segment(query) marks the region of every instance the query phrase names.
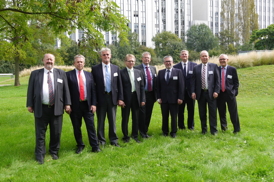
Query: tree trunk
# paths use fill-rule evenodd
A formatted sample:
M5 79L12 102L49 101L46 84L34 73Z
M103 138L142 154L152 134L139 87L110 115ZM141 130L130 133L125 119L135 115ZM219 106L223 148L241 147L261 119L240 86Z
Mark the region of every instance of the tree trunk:
M15 56L15 65L14 76L15 74L14 86L20 86L19 73L19 57L17 56Z

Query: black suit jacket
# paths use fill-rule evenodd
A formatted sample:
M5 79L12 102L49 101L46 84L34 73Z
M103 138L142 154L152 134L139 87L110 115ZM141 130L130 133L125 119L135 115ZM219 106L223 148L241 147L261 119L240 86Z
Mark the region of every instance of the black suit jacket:
M42 116L42 94L44 74L44 68L38 70L32 71L31 75L30 75L28 88L27 97L27 102L26 106L28 107L32 107L34 111L34 115L38 118ZM54 114L55 116L62 115L64 112L64 105L71 105L70 93L69 91L66 74L65 72L59 69L54 68L53 70L54 78Z
M79 108L80 103L79 96L80 95L79 90L79 85L77 79L76 71L75 69L66 73L67 74L68 84L70 90L72 105L71 107L73 109L71 110ZM89 108L90 108L91 105L96 105L96 95L94 81L92 74L90 72L84 71L84 73L86 81L86 97Z
M149 65L150 70L151 70L153 82L153 93L154 91L155 98L154 103L157 99L157 74L156 67L154 66ZM136 66L135 68L141 71L144 76L144 81L143 79L144 84L144 88L146 84L146 79L145 74L146 76L144 69L143 64Z
M220 91L220 79L218 67L216 64L212 63L207 63L207 75L208 87L208 91L210 99L213 99L213 94L214 92L219 93ZM193 83L192 87L191 92L196 94L196 99L199 100L201 93L202 86L201 85L201 75L202 63L194 67L193 71L193 75L192 79Z
M138 105L141 106L141 102L145 102L145 97L144 84L143 79L144 81L144 76L139 69L134 69L134 80L137 97L138 101ZM132 88L130 78L128 73L127 68L125 68L120 71L122 83L123 85L123 89L124 101L126 105L129 105L130 103L131 96L132 92Z
M167 83L165 79L165 75L166 69L161 70L158 72L157 83L157 98L162 100L162 103L169 103L173 104L178 103L178 99L184 100L184 87L185 87L184 83L183 76L182 72L178 69L174 68L173 67L170 75L170 79L168 83Z
M231 99L238 95L238 92L239 82L236 68L235 68L231 66L227 66L225 78L225 87L226 91ZM221 82L221 67L222 69L221 65L219 68L220 78L220 84Z
M188 69L187 71L187 75L188 76L184 77L185 83L185 88L187 92L189 97L191 98L192 93L191 92L191 85L193 84L192 79L194 65L195 66L198 64L190 61L188 61L187 65ZM182 62L180 62L172 67L179 69L183 72Z
M122 85L119 67L115 65L111 64L110 63L111 75L111 92L113 105L117 105L117 101L120 100L124 100L123 95ZM92 73L95 83L96 92L97 100L97 105L100 106L101 106L106 102L105 97L105 92L104 77L102 67L102 63L99 64L92 67Z

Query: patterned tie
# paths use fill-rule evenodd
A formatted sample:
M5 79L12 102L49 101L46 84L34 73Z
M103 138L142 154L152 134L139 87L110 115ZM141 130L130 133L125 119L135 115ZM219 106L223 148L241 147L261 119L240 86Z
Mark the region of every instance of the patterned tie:
M152 84L151 83L152 79L149 69L148 71L148 67L146 67L147 83L147 91L152 91Z
M184 63L183 72L184 77L186 77L186 63Z
M226 68L222 67L222 73L221 78L222 76L221 81L221 88L222 92L225 92L225 69Z
M106 88L106 92L108 92L108 94L111 90L111 89L110 74L108 70L108 65L105 65L105 76L106 86L105 84Z
M202 89L206 89L206 80L205 82L206 74L206 64L203 65L202 74Z
M166 80L167 84L169 81L170 76L169 73L170 75L170 70L169 69L165 70L167 71Z
M79 85L80 99L81 101L85 100L84 85L83 78L82 80L81 70L80 70L78 75Z
M51 71L49 71L48 74L48 78L47 82L48 82L49 96L49 105L53 105L54 103L54 93L53 89L52 80L50 75Z

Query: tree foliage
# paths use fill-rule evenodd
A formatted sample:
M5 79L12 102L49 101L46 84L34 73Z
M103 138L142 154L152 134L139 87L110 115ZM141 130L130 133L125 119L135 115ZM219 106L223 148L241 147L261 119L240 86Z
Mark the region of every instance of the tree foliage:
M87 44L91 52L100 49L104 44L104 37L101 31L109 31L114 30L119 33L119 39L123 42L127 43L127 37L128 27L126 26L127 20L119 12L119 8L115 2L107 0L50 0L46 1L42 0L2 0L0 3L0 42L3 47L1 45L0 59L11 60L15 62L15 84L16 86L20 85L19 78L19 64L29 59L28 58L28 50L32 49L32 41L37 41L37 45L44 46L44 41L40 33L40 38L36 39L35 40L33 35L42 29L48 31L43 33L44 35L51 34L55 36L55 38L61 35L65 32L71 33L77 28L84 31L85 37L83 44ZM49 51L46 47L44 50Z
M268 28L253 31L252 35L249 42L254 43L254 47L258 50L273 50L274 48L274 24L272 24L267 27Z
M155 53L156 53L158 57L163 57L167 55L169 55L173 56L174 63L179 61L179 57L181 50L185 49L186 47L184 43L182 41L176 34L166 31L164 31L164 32L156 34L156 36L152 38L152 41L154 41L155 47Z
M188 49L193 50L199 52L203 50L209 50L214 48L218 46L218 39L214 36L212 32L208 26L204 24L199 24L201 25L195 25L191 26L189 30L187 32L187 40L186 44Z

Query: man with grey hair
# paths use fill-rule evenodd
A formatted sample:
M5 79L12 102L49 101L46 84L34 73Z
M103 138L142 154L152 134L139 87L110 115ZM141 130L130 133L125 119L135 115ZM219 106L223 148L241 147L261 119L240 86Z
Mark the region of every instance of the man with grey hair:
M124 99L121 79L119 67L110 63L111 55L111 50L108 48L102 48L100 52L101 60L102 58L102 63L99 64L92 67L92 72L95 82L96 93L97 99L97 119L98 121L97 132L99 143L104 146L106 142L104 129L105 127L105 118L107 114L109 126L109 134L110 144L114 146L119 147L117 134L116 133L116 115L117 105L124 105L123 101Z
M205 51L201 51L200 56L202 63L194 67L193 72L193 83L191 91L192 91L192 99L197 99L198 101L199 114L201 122L202 134L206 134L207 130L207 107L208 105L209 115L210 131L212 135L216 135L218 131L217 128L217 98L220 91L220 79L219 74L218 67L216 64L212 63L208 63L209 57L209 56L208 52L204 50Z
M180 69L182 72L184 77L185 87L185 91L184 102L179 106L178 117L178 125L179 129L185 129L186 127L184 123L184 119L186 118L184 114L185 107L187 104L187 111L188 115L187 120L187 128L191 130L195 129L194 128L194 118L195 102L196 101L191 98L191 86L193 83L191 79L193 74L193 68L198 64L190 61L188 61L189 53L187 50L182 50L180 54L181 62L175 65L174 64L174 68Z
M35 157L37 161L43 165L46 152L45 142L46 136L45 138L48 124L50 128L50 134L49 151L51 155L53 160L57 160L59 158L58 153L60 146L60 142L64 109L67 112L69 112L71 103L70 94L67 81L66 73L62 70L54 68L55 58L54 54L44 54L43 60L44 68L38 70L32 71L29 80L27 95L27 101L26 105L29 112L34 113L35 121L36 144L35 149Z
M235 134L239 132L240 132L240 125L237 107L236 95L237 97L238 93L239 82L236 68L233 67L228 65L228 56L225 54L221 54L219 57L220 68L219 66L220 80L221 86L220 93L217 100L217 104L219 113L220 121L222 130L225 131L229 128L227 127L226 110L226 104L228 107L228 109L230 116L231 121L233 125L234 129L233 133Z
M158 102L161 106L162 118L162 131L164 136L168 136L169 132L168 119L169 121L169 112L171 116L171 130L170 135L173 139L174 138L176 137L177 129L177 120L178 106L183 103L184 97L184 82L182 72L178 69L172 67L173 65L173 58L170 56L166 56L163 58L166 69L161 70L158 72L157 83L157 94Z
M140 70L145 77L143 80L145 88L145 92L146 104L140 108L139 117L139 128L140 134L142 138L148 138L151 137L147 134L151 119L154 104L157 99L156 94L157 96L156 89L156 80L157 76L156 67L151 65L150 66L151 59L151 55L149 52L145 52L143 53L142 54L142 64L135 67L135 68Z
M100 152L99 146L96 134L94 123L94 114L96 111L96 97L94 81L93 77L91 73L83 70L85 63L85 57L82 55L76 55L74 58L74 63L75 69L66 73L67 75L68 83L71 95L71 99L72 103L70 115L71 120L73 127L75 140L76 140L77 146L76 153L80 154L85 147L84 141L83 143L81 128L82 124L82 118L84 118L88 135L89 143L92 148L91 152Z

